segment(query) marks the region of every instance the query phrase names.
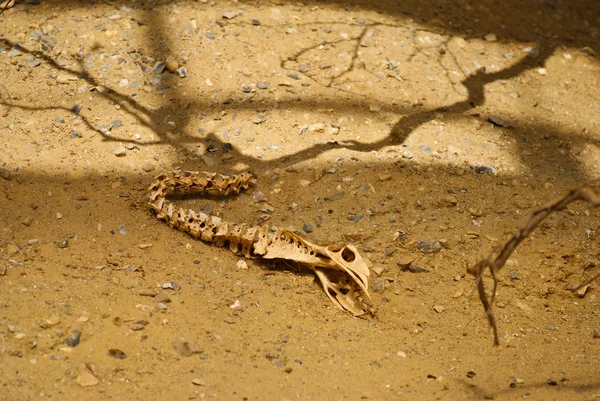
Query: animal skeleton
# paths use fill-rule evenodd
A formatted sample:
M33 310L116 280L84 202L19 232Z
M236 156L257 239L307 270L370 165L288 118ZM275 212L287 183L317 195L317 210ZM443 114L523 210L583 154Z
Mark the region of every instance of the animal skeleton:
M250 173L228 176L200 172L160 174L150 188L150 206L159 220L163 220L171 226L187 233L194 237L229 249L236 254L249 258L280 259L299 263L314 271L331 301L343 310L349 311L357 316L370 312L368 283L369 269L365 261L353 245L337 246L318 246L283 228L271 229L268 225L258 226L249 226L243 223L237 224L225 222L218 217L191 210L177 209L166 197L171 193L195 193L224 196L238 193L256 182L254 176Z

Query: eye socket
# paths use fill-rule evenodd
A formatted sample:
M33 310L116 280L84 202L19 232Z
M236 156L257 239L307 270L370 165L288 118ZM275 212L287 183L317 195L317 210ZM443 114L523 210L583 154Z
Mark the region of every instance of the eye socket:
M351 250L348 248L344 248L342 251L341 256L343 260L349 263L353 262L356 258L355 253Z

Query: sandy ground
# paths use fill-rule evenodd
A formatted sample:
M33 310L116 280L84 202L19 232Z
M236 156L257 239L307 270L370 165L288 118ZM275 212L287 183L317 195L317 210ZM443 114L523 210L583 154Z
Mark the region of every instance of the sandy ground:
M535 208L600 174L599 86L600 10L597 1L353 1L264 1L48 2L19 3L0 18L0 400L392 400L477 399L600 400L598 283L578 295L570 289L599 273L600 212L579 202L551 217L517 249L501 273L495 310L502 344L495 348L473 280L465 270L513 234ZM309 240L323 245L353 243L373 264L370 283L376 315L358 319L332 305L310 272L286 264L248 260L245 270L234 253L191 238L157 220L147 207L147 189L157 174L177 168L229 174L249 170L258 176L258 185L243 195L224 199L184 198L176 203L254 225L265 218L273 225L293 228Z

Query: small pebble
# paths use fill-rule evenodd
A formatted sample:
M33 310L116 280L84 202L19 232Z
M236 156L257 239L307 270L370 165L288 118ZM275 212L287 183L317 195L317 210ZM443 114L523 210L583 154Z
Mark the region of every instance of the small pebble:
M224 12L222 15L223 19L229 19L227 20L235 18L238 14L235 12Z
M89 387L97 385L99 381L92 373L87 370L82 370L76 379L76 383L82 387Z
M320 132L324 131L325 125L322 123L316 123L309 126L308 129L311 132Z
M88 312L83 312L83 314L76 320L79 322L85 322L89 321L90 317L90 316Z
M120 157L125 156L127 152L125 147L121 146L117 146L113 151L113 154L118 157Z
M313 232L313 228L311 224L305 223L303 226L303 230L307 233L311 233Z
M348 217L349 220L355 222L355 223L360 221L364 216L363 214L350 214Z
M196 344L188 342L184 337L176 337L173 342L172 345L177 354L183 357L190 357L195 354L200 354L203 352Z
M182 287L178 284L174 282L167 282L162 284L162 288L165 289L180 290L181 288Z
M478 166L474 167L475 171L479 174L488 174L492 175L496 173L496 171L493 167L485 166Z
M18 252L19 252L20 248L20 247L14 244L8 244L5 249L8 256L12 256Z
M472 216L477 217L479 217L483 215L483 213L481 210L481 209L475 207L471 207L469 208L469 212Z
M449 206L456 206L458 202L458 199L453 195L449 195L445 197L444 200Z
M252 123L257 124L257 125L262 123L266 121L268 119L264 116L262 115L258 115L254 117L253 116Z
M170 303L171 301L170 297L166 294L164 293L160 293L156 295L153 298L155 302L160 303Z
M1 168L0 169L0 177L1 177L5 180L10 181L12 178L10 173L8 170Z
M26 63L26 66L29 68L34 68L40 65L43 62L39 59L35 59Z
M379 276L381 276L381 275L386 269L385 267L381 266L378 265L371 268L371 270Z
M159 74L163 72L166 66L166 63L164 62L158 62L160 63L155 64L151 71L151 72Z
M489 122L496 126L508 128L513 126L515 122L516 121L502 119L501 117L494 115L488 115L486 119Z
M124 351L123 351L119 349L113 348L109 350L107 355L110 357L117 359L125 359L128 357L127 356Z
M428 273L429 271L429 270L421 266L413 264L411 264L405 269L412 273Z
M8 53L8 57L14 57L18 56L22 54L19 47L18 46L14 46Z
M63 74L56 76L56 82L62 84L68 84L70 80L69 76Z
M414 260L414 258L408 256L402 255L401 255L397 258L396 262L399 267L403 270L407 269L413 262Z
M394 254L398 249L399 248L386 248L384 252L385 256L388 257Z
M66 338L64 343L70 347L76 347L80 342L81 333L79 330L75 329L71 331L71 332Z
M417 244L417 248L421 250L422 252L427 253L432 253L440 251L442 247L439 241L419 241Z
M371 288L374 293L382 293L385 291L385 287L384 282L382 279L377 279L372 282Z
M341 192L339 192L333 195L329 195L324 197L324 200L331 201L335 201L341 199L345 194L343 191Z
M165 68L170 72L174 72L179 68L179 64L178 62L174 60L170 60L165 63Z
M83 106L82 104L76 104L72 107L71 107L70 111L75 114L80 114L78 113L82 110Z
M141 166L142 170L146 171L144 172L149 172L153 170L154 170L155 166L151 163L147 163Z

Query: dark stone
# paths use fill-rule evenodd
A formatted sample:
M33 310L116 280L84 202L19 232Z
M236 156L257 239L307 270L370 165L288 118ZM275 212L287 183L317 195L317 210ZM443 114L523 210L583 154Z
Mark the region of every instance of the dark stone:
M75 347L80 343L81 333L79 330L74 329L71 332L66 338L64 343L70 347Z
M333 195L329 195L324 197L325 200L330 201L335 201L340 199L346 194L342 191Z
M355 222L355 223L360 221L364 216L363 214L357 214L359 215L354 214L350 214L348 217L349 220Z
M109 350L107 355L110 357L117 359L125 359L128 357L127 356L124 351L114 348Z
M417 248L421 250L422 252L427 253L434 253L440 251L442 247L439 241L419 241L417 244Z
M70 110L73 113L78 115L82 108L83 107L82 104L75 104Z

